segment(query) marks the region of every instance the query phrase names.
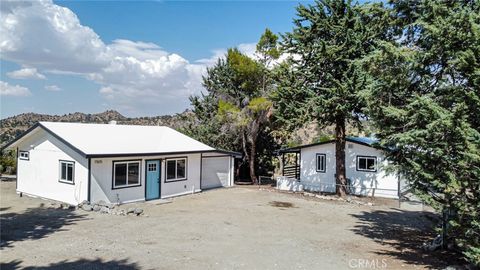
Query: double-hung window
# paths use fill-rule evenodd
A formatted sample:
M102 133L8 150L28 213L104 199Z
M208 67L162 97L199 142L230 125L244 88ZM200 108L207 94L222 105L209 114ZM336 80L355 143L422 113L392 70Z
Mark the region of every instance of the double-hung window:
M114 161L113 166L113 188L122 188L126 187L139 186L141 185L140 178L140 173L141 161L117 161L119 162Z
M322 172L322 173L326 172L326 154L316 154L316 171L318 172Z
M374 156L357 156L357 160L356 164L357 166L357 170L360 171L376 172L377 170L377 158Z
M174 158L172 159L167 159L166 162L166 182L185 180L187 179L186 174L186 170L187 158Z
M59 165L59 182L70 184L74 184L74 173L75 163L72 161L68 161L60 160Z

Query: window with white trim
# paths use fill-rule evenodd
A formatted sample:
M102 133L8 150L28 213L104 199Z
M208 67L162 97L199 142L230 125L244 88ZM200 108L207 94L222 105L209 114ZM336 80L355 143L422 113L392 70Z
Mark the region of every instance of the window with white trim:
M363 171L376 172L377 170L377 158L374 156L357 156L357 170L359 171Z
M19 151L19 158L22 160L29 160L29 152L27 151Z
M326 172L326 154L316 154L316 171L319 172Z
M113 170L113 188L119 188L137 186L141 185L140 180L140 161L120 161L116 162L114 161L113 165L114 169Z
M174 159L167 159L166 162L166 182L173 181L186 180L186 168L187 158L178 158Z
M59 165L59 182L71 184L74 184L74 171L75 163L72 161L68 161L60 160Z

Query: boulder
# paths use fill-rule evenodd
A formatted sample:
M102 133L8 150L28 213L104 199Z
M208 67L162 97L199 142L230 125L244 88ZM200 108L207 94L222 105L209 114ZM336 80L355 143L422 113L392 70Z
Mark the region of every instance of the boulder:
M137 208L131 208L133 207L129 208L128 208L126 212L126 214L134 213L136 209Z
M139 215L143 213L143 209L139 208L135 208L134 213L135 214L138 216Z
M110 213L110 209L107 207L106 206L102 206L99 212L102 213L106 214Z
M104 205L110 209L114 209L116 206L116 204L114 203L106 203L106 205Z
M78 206L78 207L82 208L84 204L85 205L89 205L91 203L89 201L85 200L81 202Z
M94 208L90 205L88 204L84 204L80 207L85 211L92 211L93 209Z
M107 202L103 201L105 200L101 200L96 203L96 204L100 206L107 206Z
M75 206L65 203L62 203L60 208L67 210L70 209L75 209Z
M92 210L96 212L100 211L101 207L102 206L100 206L96 204L95 204L92 209L94 209Z

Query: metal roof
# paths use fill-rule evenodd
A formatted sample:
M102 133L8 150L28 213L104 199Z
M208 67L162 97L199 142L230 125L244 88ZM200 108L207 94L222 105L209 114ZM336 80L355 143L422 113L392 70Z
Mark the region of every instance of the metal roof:
M178 153L225 152L227 151L217 150L177 131L171 128L163 126L115 125L117 124L98 124L55 122L40 122L15 139L4 147L11 148L21 142L23 138L39 127L43 129L70 147L84 156L89 157L125 156L144 155L171 154ZM232 155L239 153L231 152Z
M350 137L350 136L346 138L351 142L356 142L362 144L366 144L370 146L373 146L379 142L380 141L376 138L372 137Z

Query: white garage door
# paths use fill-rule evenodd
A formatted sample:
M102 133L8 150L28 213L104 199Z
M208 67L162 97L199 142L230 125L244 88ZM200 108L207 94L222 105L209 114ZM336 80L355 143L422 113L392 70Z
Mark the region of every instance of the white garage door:
M204 189L220 187L229 185L230 156L224 157L203 157L202 162L202 171L201 188Z

